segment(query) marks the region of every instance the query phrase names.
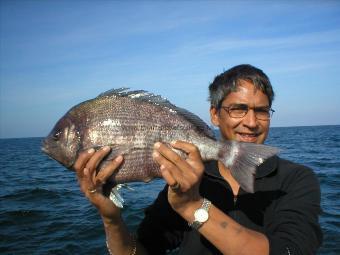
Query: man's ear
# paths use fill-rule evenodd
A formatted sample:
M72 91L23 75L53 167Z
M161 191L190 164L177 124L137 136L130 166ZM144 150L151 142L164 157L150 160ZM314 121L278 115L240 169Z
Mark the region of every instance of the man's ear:
M215 126L217 126L218 128L219 124L219 112L217 108L213 107L211 107L210 110L211 123Z

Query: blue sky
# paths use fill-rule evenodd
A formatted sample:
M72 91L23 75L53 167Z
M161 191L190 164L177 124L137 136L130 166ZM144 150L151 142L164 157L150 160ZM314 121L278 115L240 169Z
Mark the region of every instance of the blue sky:
M248 63L261 68L271 79L276 95L273 107L276 111L271 122L272 126L290 126L340 124L340 1L144 1L90 1L80 0L60 1L0 0L0 138L46 136L57 120L72 106L112 88L125 87L147 90L164 96L177 105L193 112L210 124L207 87L216 75L237 64Z

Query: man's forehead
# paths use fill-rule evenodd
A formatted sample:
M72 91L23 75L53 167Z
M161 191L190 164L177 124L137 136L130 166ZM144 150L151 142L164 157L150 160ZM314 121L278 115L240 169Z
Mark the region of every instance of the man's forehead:
M265 94L259 89L255 87L252 83L245 81L238 85L236 90L231 92L224 98L224 102L241 104L254 105L258 105L265 106L269 104L268 96Z

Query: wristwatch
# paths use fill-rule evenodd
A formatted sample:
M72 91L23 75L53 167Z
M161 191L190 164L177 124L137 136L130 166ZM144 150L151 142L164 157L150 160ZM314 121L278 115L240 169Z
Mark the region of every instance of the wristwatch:
M207 200L209 199L204 198L201 207L194 212L194 221L191 223L189 223L189 226L197 230L198 229L209 219L209 210L211 205L211 201Z

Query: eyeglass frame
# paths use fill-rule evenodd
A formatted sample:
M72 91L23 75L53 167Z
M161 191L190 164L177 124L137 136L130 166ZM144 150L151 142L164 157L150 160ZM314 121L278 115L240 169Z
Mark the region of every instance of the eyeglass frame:
M269 117L265 119L261 118L258 118L256 110L258 108L258 109L262 108L262 109L266 107L250 107L248 105L244 104L233 104L235 105L227 106L220 106L220 109L223 109L228 113L229 117L234 118L244 118L246 116L250 109L252 109L254 112L255 116L257 120L264 120L266 121L271 119L275 111L275 110L270 107L269 107L268 111ZM230 108L234 107L237 106L246 106L247 108L243 116L237 116L239 117L231 116L230 112Z

